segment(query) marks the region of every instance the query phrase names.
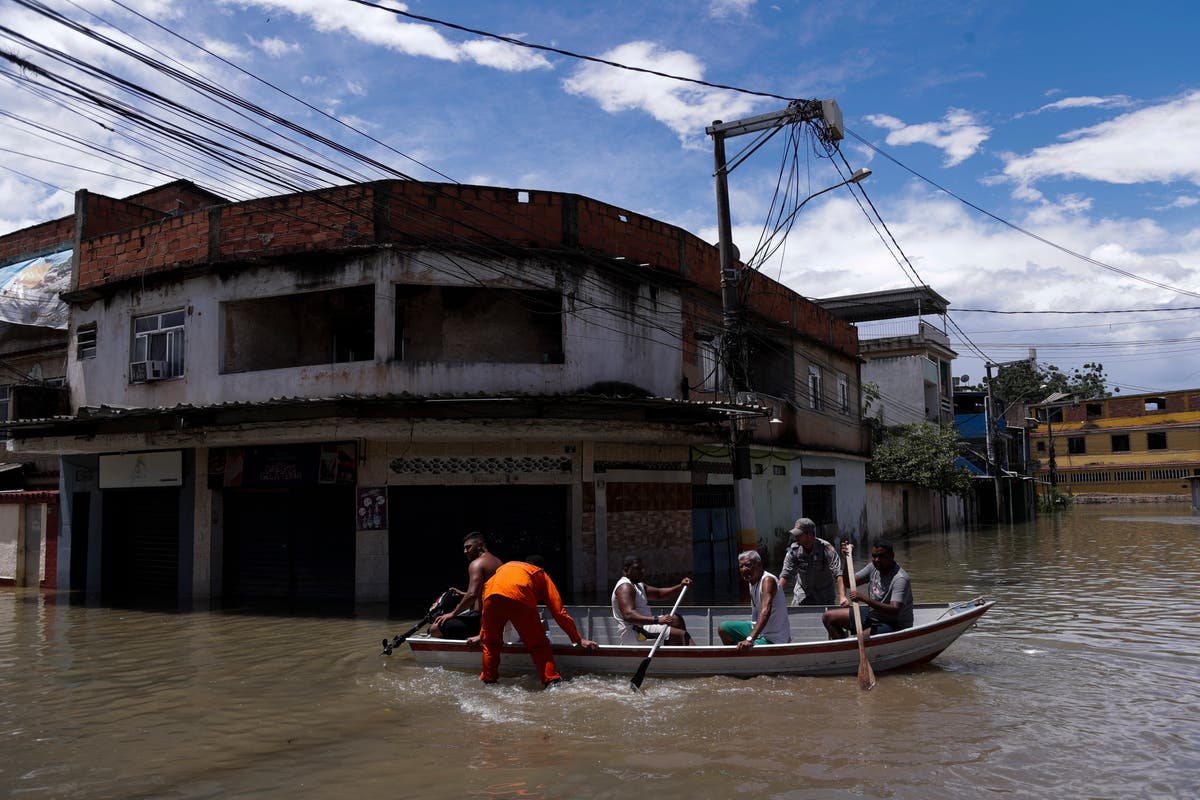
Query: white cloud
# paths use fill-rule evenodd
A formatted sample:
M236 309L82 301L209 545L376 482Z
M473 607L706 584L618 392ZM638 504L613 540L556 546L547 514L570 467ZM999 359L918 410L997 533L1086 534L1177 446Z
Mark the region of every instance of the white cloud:
M478 39L464 42L460 49L474 61L480 65L510 72L524 71L534 69L552 69L551 65L545 58L531 50L525 49L496 40L488 39ZM508 38L521 38L510 34Z
M1165 388L1174 378L1162 366L1166 345L1125 345L1135 340L1159 341L1200 335L1200 316L1182 320L1174 316L1154 325L1140 323L1145 317L1129 315L1077 318L968 314L954 309L973 308L1008 310L1098 310L1196 305L1196 300L1095 266L980 215L914 182L899 196L873 197L922 281L951 301L951 317L993 361L1025 357L1028 347L1037 347L1041 360L1068 368L1099 359L1119 384ZM762 272L810 298L912 286L853 201L839 191L804 208L782 257L764 264ZM1187 288L1200 286L1200 227L1189 237L1146 218L1099 218L1091 213L1089 198L1073 196L1053 214L1049 204L1013 222L1067 248L1157 282ZM754 208L735 222L734 240L746 254L757 240L762 226ZM957 344L956 373L982 374L981 364L967 345ZM1074 328L1083 323L1096 325L1095 332L1081 333ZM704 239L716 238L712 226L698 231ZM1080 340L1095 342L1095 347L1079 348Z
M252 45L263 51L267 55L272 58L281 58L292 53L297 53L301 51L300 45L294 42L289 42L277 37L264 37L263 39L257 40L251 37L247 37Z
M352 81L347 81L345 85L348 92L356 96L365 96L368 92L360 82L350 80Z
M538 52L488 39L473 40L460 44L447 39L430 24L402 22L400 17L376 9L368 9L352 3L332 3L327 0L222 0L224 4L263 8L274 13L289 13L306 20L312 28L322 33L349 35L360 42L385 48L408 55L456 62L469 61L504 71L520 71L552 68L551 64ZM405 6L396 3L397 10L405 10Z
M579 67L562 85L568 93L593 98L606 112L643 111L675 132L686 146L700 146L704 139L704 128L716 119L735 119L755 109L755 101L745 95L682 82L653 75L622 70L595 63L587 63ZM698 58L687 52L665 50L649 41L633 41L602 54L604 59L670 74L699 79L703 77L704 69Z
M1188 208L1200 203L1200 198L1185 195L1177 198L1171 203L1168 205L1172 208Z
M230 61L242 60L246 58L246 52L232 43L223 40L204 37L200 40L204 48L220 57Z
M1180 98L1125 114L1104 123L1074 131L1063 136L1064 142L1038 148L1023 156L1006 154L1004 174L1021 186L1051 177L1077 178L1119 184L1184 180L1200 184L1200 161L1195 158L1195 143L1200 137L1200 91L1192 91Z
M1127 107L1131 105L1131 99L1124 95L1113 95L1104 97L1090 96L1069 97L1042 106L1038 111L1057 110L1081 108L1094 108Z
M724 18L736 16L744 17L748 15L751 8L757 0L710 0L709 9L710 16L717 18Z
M978 123L974 114L966 110L951 108L941 121L910 125L895 117L880 114L864 117L868 122L889 131L885 141L888 145L898 146L916 144L927 144L942 150L945 154L945 166L956 166L978 151L980 145L990 137L991 129Z
M1069 97L1046 104L1032 111L1017 113L1015 119L1048 111L1055 111L1085 108L1125 108L1132 105L1132 101L1127 95L1112 95L1104 97L1092 96L1085 96Z

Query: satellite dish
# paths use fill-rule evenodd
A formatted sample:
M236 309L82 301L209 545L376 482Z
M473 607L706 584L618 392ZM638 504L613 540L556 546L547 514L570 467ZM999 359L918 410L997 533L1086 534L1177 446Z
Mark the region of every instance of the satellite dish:
M963 374L959 379L960 383L968 383L970 379L968 374Z

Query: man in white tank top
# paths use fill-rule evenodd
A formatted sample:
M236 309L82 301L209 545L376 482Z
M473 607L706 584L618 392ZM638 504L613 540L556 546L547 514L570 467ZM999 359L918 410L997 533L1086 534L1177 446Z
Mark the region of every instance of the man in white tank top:
M640 557L632 555L625 558L623 565L623 577L617 582L611 597L613 616L617 620L620 633L619 644L635 644L644 639L653 641L664 628L669 629L664 644L673 645L691 645L693 642L680 615L653 615L648 602L652 599L659 602L673 598L686 586L691 586L692 580L686 577L670 589L650 586L643 583L644 571Z
M724 644L731 645L736 644L739 650L746 650L758 644L774 644L789 643L791 639L788 612L785 595L776 577L764 569L761 556L756 550L741 552L738 559L740 575L750 586L752 620L746 621L726 621L719 625L718 632Z

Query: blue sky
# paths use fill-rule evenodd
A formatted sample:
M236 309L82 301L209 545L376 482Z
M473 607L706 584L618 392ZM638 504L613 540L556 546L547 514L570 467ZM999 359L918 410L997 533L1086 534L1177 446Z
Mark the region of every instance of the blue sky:
M1097 360L1124 394L1200 386L1200 309L1200 291L1200 83L1193 41L1200 15L1193 3L774 2L715 0L708 2L417 2L385 5L530 42L787 98L836 98L851 132L909 168L911 173L850 135L840 149L852 168L870 167L865 190L916 272L906 274L846 188L805 204L784 246L761 268L807 297L822 297L927 283L950 301L957 373L978 381L984 370L976 349L997 363L1022 358L1036 346L1039 361L1066 369ZM704 125L782 108L785 101L628 72L407 19L346 0L121 0L44 0L47 6L142 51L176 59L236 94L417 178L444 180L398 152L460 182L576 192L677 224L715 242L711 144ZM252 178L223 176L208 165L170 163L163 151L36 96L6 61L0 93L0 164L0 233L70 213L77 188L120 196L166 180L151 166L237 199L280 192ZM0 0L0 25L196 107L211 107L161 75L10 0ZM736 243L751 251L766 220L787 150L777 135L730 175ZM842 180L829 162L806 147L795 163L800 198ZM130 159L116 162L29 127L32 121L113 149ZM65 67L2 34L0 49L65 74ZM171 35L166 27L304 101L301 105ZM929 180L1044 241L1026 235L936 189ZM975 311L1125 311L1111 314L985 313Z

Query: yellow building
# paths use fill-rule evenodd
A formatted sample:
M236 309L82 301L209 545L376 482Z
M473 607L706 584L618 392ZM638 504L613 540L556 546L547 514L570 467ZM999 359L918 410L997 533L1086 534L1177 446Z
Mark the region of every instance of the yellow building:
M1038 462L1037 478L1056 483L1060 490L1076 495L1086 494L1173 495L1190 496L1189 476L1200 475L1200 389L1090 400L1058 409L1038 409L1043 424L1031 434L1031 448Z

